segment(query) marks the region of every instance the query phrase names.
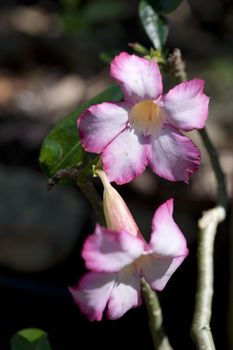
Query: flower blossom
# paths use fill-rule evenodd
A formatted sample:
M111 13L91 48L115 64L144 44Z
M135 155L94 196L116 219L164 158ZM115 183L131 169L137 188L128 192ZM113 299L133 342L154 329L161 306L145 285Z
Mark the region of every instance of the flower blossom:
M173 199L167 201L157 209L153 217L151 238L149 244L144 240L134 220L122 198L111 189L104 179L104 183L105 189L109 198L106 199L105 213L109 210L108 216L113 216L109 221L110 228L105 228L97 224L94 233L87 238L83 247L82 254L86 267L90 271L82 277L77 286L69 288L75 301L78 305L83 313L91 320L102 320L104 309L107 307L107 316L110 320L119 318L123 315L131 308L141 305L141 290L140 286L141 280L143 277L153 290L162 290L165 286L171 276L182 262L188 253L185 238L174 221L172 216L173 212ZM115 202L113 207L107 205ZM123 229L126 223L127 230Z
M103 167L111 182L114 181L118 184L123 184L129 182L142 173L148 164L156 174L171 181L183 181L188 182L189 178L198 168L200 164L200 152L196 145L187 137L182 134L180 130L187 131L203 128L207 119L209 98L203 93L204 81L199 79L195 79L178 84L166 94L162 94L162 80L158 65L155 60L149 60L123 52L113 60L111 64L110 75L121 87L124 97L122 102L114 103L106 102L92 106L83 112L78 121L81 142L86 151L101 154Z

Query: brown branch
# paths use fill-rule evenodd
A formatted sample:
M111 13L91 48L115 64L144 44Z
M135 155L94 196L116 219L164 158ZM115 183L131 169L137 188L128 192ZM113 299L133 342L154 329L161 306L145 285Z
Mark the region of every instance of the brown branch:
M59 171L52 177L48 180L47 189L50 190L62 179L66 177L73 179L77 179L76 178L80 171L78 168L66 168L68 169L63 169Z

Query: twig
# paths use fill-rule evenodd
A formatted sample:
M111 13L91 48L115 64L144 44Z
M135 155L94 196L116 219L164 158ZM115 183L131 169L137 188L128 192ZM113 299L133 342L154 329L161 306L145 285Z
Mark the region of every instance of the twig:
M149 321L149 325L154 346L154 349L161 350L172 350L172 348L166 335L163 329L163 319L161 307L159 301L157 294L153 291L152 291L150 287L144 279L142 279L141 284L142 293L145 305L147 310Z
M198 266L198 272L197 289L195 299L195 307L191 331L192 336L198 349L207 350L214 350L215 346L210 327L210 323L212 311L213 285L214 271L213 250L214 252L214 242L217 230L218 224L224 220L226 212L224 207L219 206L205 212L199 222L199 230L197 254Z
M69 168L65 169L62 169L56 173L53 177L50 178L47 185L47 189L50 190L63 178L66 177L70 178L75 179L80 171L78 168Z
M228 200L227 195L224 175L220 165L217 152L210 139L206 130L207 129L201 129L199 133L209 155L218 186L218 198L216 207L205 212L199 222L199 229L197 254L198 264L198 275L197 288L195 300L195 307L191 331L192 336L198 350L214 350L215 347L210 327L210 323L212 311L213 285L214 271L213 250L214 252L214 242L217 230L218 224L225 219ZM179 82L187 80L184 61L183 62L180 50L176 49L173 54L168 60L168 64L172 67L172 72Z
M198 267L198 273L197 288L195 300L195 306L193 320L191 329L191 333L198 349L207 350L214 350L215 347L210 327L211 314L213 294L214 264L213 254L214 248L214 242L217 231L218 225L225 219L228 202L224 176L218 158L217 151L211 142L205 129L199 131L203 141L208 152L218 185L218 197L217 204L214 208L204 212L199 222L199 238L197 251Z
M102 225L105 225L105 217L104 217L102 200L101 198L97 192L92 182L85 177L82 173L79 173L76 178L76 182L78 186L84 195L88 200L92 206L95 210L98 217Z
M227 194L225 181L225 177L221 168L221 166L219 162L218 154L216 149L212 143L210 139L206 129L202 129L198 131L204 144L208 152L212 166L216 179L218 188L217 192L218 200L217 198L217 203L218 205L223 207L223 208L227 209L228 203L228 198Z

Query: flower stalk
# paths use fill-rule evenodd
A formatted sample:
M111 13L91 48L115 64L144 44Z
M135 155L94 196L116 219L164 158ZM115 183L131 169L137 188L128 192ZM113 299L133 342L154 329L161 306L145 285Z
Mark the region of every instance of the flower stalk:
M153 291L151 289L147 282L142 278L141 284L143 299L147 310L151 335L154 347L155 350L171 350L173 349L170 344L167 336L164 331L163 326L163 318L162 311L159 300L157 294Z
M80 174L77 175L76 180L77 185L80 189L83 194L87 199L90 203L94 209L99 219L101 224L105 225L105 219L103 211L103 205L101 197L100 197L95 188L92 182L87 179L84 175L80 173Z
M218 188L217 204L214 208L204 212L199 222L199 228L197 254L198 270L198 275L194 314L191 329L191 334L198 350L214 350L215 346L210 326L212 311L213 288L214 272L214 259L213 257L215 237L217 232L218 225L225 219L228 201L224 175L219 161L217 152L209 137L209 136L205 127L198 132L208 153L216 179ZM169 59L168 64L171 68L171 70L176 79L181 82L187 80L187 76L185 68L185 64L182 58L180 50L176 49L173 54Z
M198 349L207 350L214 350L215 346L210 326L212 310L212 302L214 290L213 291L214 268L214 242L217 230L218 224L225 219L225 210L223 207L219 206L205 212L199 222L199 230L197 254L198 266L198 273L197 288L195 300L195 309L193 319L191 333Z

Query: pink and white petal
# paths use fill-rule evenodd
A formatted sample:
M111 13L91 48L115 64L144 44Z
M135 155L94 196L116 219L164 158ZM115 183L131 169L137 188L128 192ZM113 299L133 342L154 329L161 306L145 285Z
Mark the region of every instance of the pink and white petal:
M128 128L115 138L103 151L102 156L103 167L108 177L110 182L114 181L118 184L128 183L143 172L147 164L147 160L148 146L145 142L144 137L136 134L133 129Z
M153 252L157 255L171 257L186 256L188 252L186 241L186 239L173 219L173 199L170 199L160 206L155 213L152 222L152 230L151 239L149 245Z
M167 124L164 124L160 131L159 135L153 137L151 143L151 152L149 157L151 166L154 172L158 175L168 180L173 181L184 181L188 184L189 178L192 174L198 170L200 163L200 152L197 146L188 138L181 133L175 128Z
M141 239L134 236L127 232L123 231L118 232L110 230L100 226L101 225L96 225L95 232L86 239L82 252L82 257L84 258L87 268L93 271L98 272L116 272L120 270L131 263L141 255L144 250L144 241Z
M112 320L117 319L123 316L129 309L134 308L141 305L140 281L140 277L136 271L133 267L129 267L124 270L119 274L114 286L111 292L108 305L107 317Z
M139 57L135 55L130 55L126 52L122 52L121 54L115 57L111 64L110 74L113 79L117 81L120 85L123 92L125 101L129 102L134 104L138 102L146 99L150 99L154 100L158 98L162 93L162 80L159 68L157 62L154 60L148 60L144 58Z
M146 260L146 263L142 264L141 267L141 274L150 285L153 290L159 290L159 291L163 290L172 275L181 264L185 258L187 256L175 257L177 258L165 257L157 257L150 254Z
M204 127L208 116L208 112L209 98L203 92L204 85L204 81L199 79L193 79L193 80L181 83L169 91L163 98L163 110L165 114L165 118L168 122L170 124L182 130L187 131L194 129L199 129Z
M71 293L75 302L79 307L82 312L87 316L90 321L100 321L102 318L104 310L108 302L117 274L111 274L95 273L91 272L84 275L81 279L76 287L69 287L69 290Z
M78 120L78 125L80 136L81 141L84 148L87 151L95 153L101 153L104 148L119 134L125 129L128 119L128 113L129 107L124 103L113 103L105 102L100 104L91 106L91 107L84 111Z

